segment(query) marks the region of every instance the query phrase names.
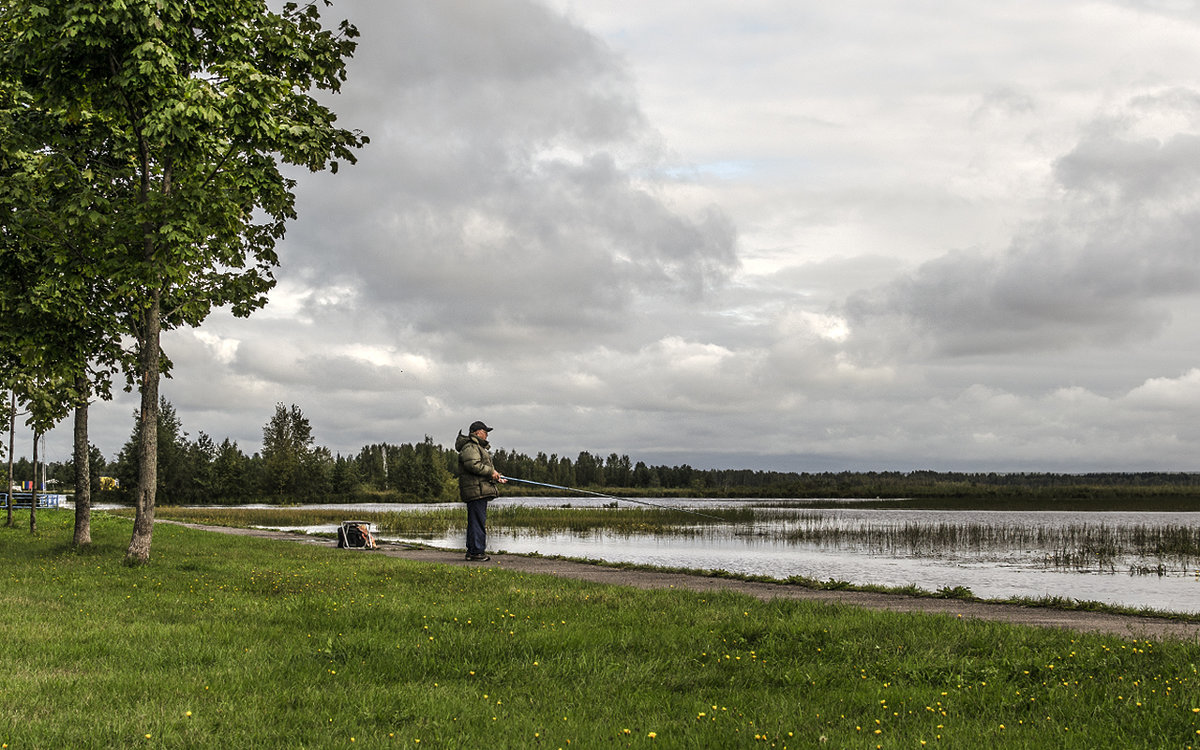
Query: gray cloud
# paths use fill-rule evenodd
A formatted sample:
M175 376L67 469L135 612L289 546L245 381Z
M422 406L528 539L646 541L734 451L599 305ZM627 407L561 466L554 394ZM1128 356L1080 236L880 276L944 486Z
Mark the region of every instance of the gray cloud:
M531 350L551 339L573 344L584 331L591 337L626 333L638 295L697 297L722 284L736 264L733 224L715 208L688 216L675 209L640 175L658 169L656 136L647 128L622 62L594 37L533 2L480 5L476 3L394 3L367 28L342 100L348 100L343 120L358 114L384 124L351 180L322 180L320 202L305 199L304 216L289 242L288 273L341 280L360 291L360 304L405 323L400 330L418 336L439 333L444 355L461 359L487 344ZM385 31L404 40L372 45ZM364 181L377 187L364 201Z
M1200 34L1192 5L1144 2L977 4L834 3L593 0L396 1L340 0L328 13L349 16L364 32L343 93L329 101L342 123L372 137L358 164L335 175L298 174L298 214L281 246L280 283L266 309L243 321L218 312L199 331L171 331L164 342L177 367L163 388L188 428L256 450L275 403L298 404L311 420L318 442L344 454L374 441L449 440L473 418L497 423L497 445L522 451L623 453L653 462L802 469L878 468L1057 469L1194 468L1200 418L1197 247ZM133 399L123 394L93 415L93 439L111 457L130 434Z
M1160 140L1113 133L1097 128L1054 164L1058 192L1045 217L1020 231L1005 252L956 251L925 263L910 274L873 291L853 295L846 308L852 319L868 328L880 319L894 319L891 335L902 335L905 343L949 355L1037 351L1154 336L1170 317L1169 301L1200 290L1200 208L1200 136L1181 132Z

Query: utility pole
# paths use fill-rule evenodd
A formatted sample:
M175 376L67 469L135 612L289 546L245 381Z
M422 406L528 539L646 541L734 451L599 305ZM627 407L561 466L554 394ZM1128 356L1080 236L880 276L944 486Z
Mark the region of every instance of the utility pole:
M10 412L8 458L7 484L5 490L7 513L6 527L13 527L13 501L12 497L14 437L15 433L16 405L16 397L14 389L10 393Z
M36 533L36 511L39 497L37 477L39 454L38 450L42 435L35 433L33 448L33 466L32 468L33 484L31 496L30 517L30 533Z

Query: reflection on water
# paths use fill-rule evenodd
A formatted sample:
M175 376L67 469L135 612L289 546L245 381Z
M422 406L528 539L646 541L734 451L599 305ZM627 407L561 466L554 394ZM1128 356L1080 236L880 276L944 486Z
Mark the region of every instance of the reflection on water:
M555 555L660 566L726 571L785 579L792 576L899 587L912 585L931 591L962 586L984 598L1035 597L1046 596L1200 614L1200 574L1191 560L1123 557L1104 565L1077 570L1048 568L1046 559L1057 551L1034 541L1061 539L1060 530L1115 530L1139 539L1145 529L1174 528L1190 532L1200 527L1200 513L1173 513L854 510L819 510L806 508L779 510L777 520L751 528L723 525L697 527L694 536L664 536L614 533L604 531L539 533L489 528L489 550ZM1002 540L1020 540L1020 544L968 543L938 548L936 554L916 553L902 545L863 544L863 537L887 536L888 530L968 526L988 529L984 537ZM562 498L498 500L493 506L518 504L547 506L596 507L604 502ZM424 538L379 535L382 540L412 541L461 550L463 531L457 529L443 536ZM787 540L788 529L804 524L842 531L816 541ZM676 503L697 509L746 504L737 502L687 500ZM392 505L347 507L347 512L401 509ZM1130 575L1136 569L1152 569L1163 574ZM314 527L309 531L333 531L331 527Z

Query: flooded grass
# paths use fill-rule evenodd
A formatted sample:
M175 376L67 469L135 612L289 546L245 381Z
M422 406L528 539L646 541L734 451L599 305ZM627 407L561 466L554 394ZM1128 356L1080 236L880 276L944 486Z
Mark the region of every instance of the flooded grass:
M281 527L299 527L323 524L335 524L348 519L362 516L363 520L369 520L370 513L356 514L351 510L339 510L305 509L286 507L252 508L159 506L155 512L156 519L222 526L247 528L258 526ZM129 507L105 511L113 515L134 518L134 510Z
M747 506L704 509L707 517L668 508L593 506L564 506L493 506L487 519L490 530L539 534L603 532L681 537L754 536L766 541L838 549L856 549L882 555L935 558L953 555L1002 555L1008 553L1037 557L1045 569L1066 571L1127 572L1131 575L1162 575L1200 569L1200 527L1183 524L1113 524L1082 521L1060 524L1038 523L1036 517L1022 522L927 522L842 515L836 512ZM380 533L420 537L445 535L463 527L465 515L460 507L362 513L346 509L253 508L166 508L158 509L158 518L217 525L294 528L337 523L350 517L371 522Z
M706 528L726 528L730 526L753 526L777 520L778 516L770 511L751 508L717 508L704 511L710 518L664 508L579 507L565 505L560 507L509 506L490 508L488 515L488 528L552 533L564 531L582 532L602 529L618 533L684 534L693 535ZM258 526L281 527L298 527L337 523L352 518L371 522L377 531L396 534L440 534L465 525L465 511L460 507L399 511L365 512L348 509L246 508L196 508L162 507L156 511L156 518L194 523L244 527ZM115 511L119 514L132 516L132 511Z
M838 526L821 519L793 525L783 533L790 543L810 543L839 548L854 546L874 553L898 556L935 557L966 552L989 553L1044 551L1044 567L1050 569L1113 572L1126 565L1131 575L1165 574L1168 570L1186 572L1200 567L1200 528L1178 524L1117 526L1104 524L1077 523L1061 526L1036 524L939 523L925 524L907 521L901 524L874 523L852 526Z

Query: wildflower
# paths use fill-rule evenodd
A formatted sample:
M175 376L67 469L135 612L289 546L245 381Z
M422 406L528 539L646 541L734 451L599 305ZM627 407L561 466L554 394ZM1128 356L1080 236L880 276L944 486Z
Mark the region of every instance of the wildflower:
M657 736L655 732L652 731L648 733L647 737L651 739L653 739Z

